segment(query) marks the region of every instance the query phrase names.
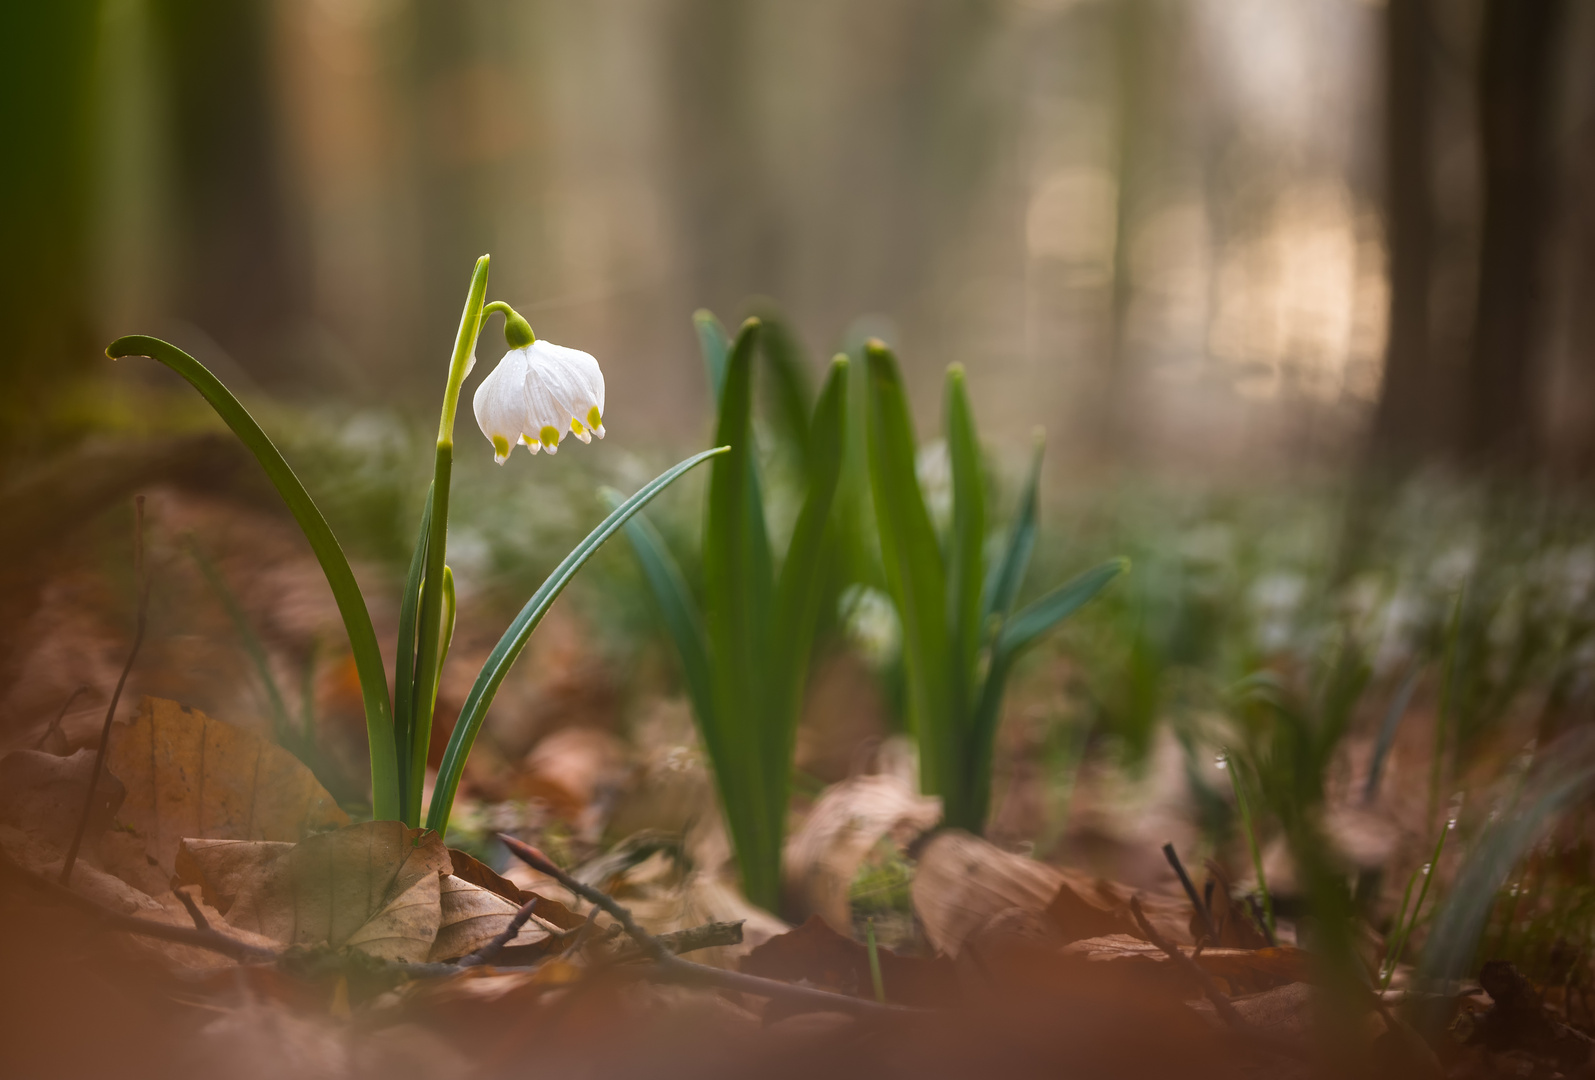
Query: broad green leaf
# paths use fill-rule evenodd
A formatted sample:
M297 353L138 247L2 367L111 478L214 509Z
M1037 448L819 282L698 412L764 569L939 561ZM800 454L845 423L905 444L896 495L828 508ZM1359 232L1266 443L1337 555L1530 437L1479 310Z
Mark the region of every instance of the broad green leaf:
M1005 619L1012 610L1028 568L1036 537L1039 496L1039 479L1045 443L1038 431L1029 472L1004 553L1000 561L992 566L984 588L981 613L983 632L993 625L993 615Z
M567 555L529 600L500 639L483 666L463 706L446 749L428 815L427 827L442 832L446 829L465 762L497 690L543 616L574 575L629 518L663 490L700 462L727 452L727 447L718 447L689 457L648 483L612 513Z
M416 543L402 593L396 652L396 669L394 690L395 738L400 774L409 777L410 744L415 712L414 702L417 640L417 617L432 514L433 490L430 484ZM412 825L418 823L420 807L408 805L408 783L401 792L401 819Z
M326 520L284 458L251 415L210 371L182 350L159 339L139 334L116 339L105 351L112 360L135 355L150 357L174 371L195 387L256 458L290 510L316 556L334 596L347 632L362 691L371 761L374 817L397 819L400 812L400 781L395 750L392 712L385 669L369 612L348 562Z
M948 631L952 649L953 704L961 720L974 706L972 690L975 683L977 654L981 643L981 611L985 525L985 505L980 446L961 364L948 368L945 389L945 435L951 467L953 495L953 514L947 551Z
M723 738L716 716L708 647L700 616L684 577L663 539L644 513L638 513L625 524L625 533L640 564L682 665L684 680L706 744L719 744ZM614 508L622 502L619 493L606 489L605 494Z
M811 448L807 494L792 535L778 583L774 617L770 697L777 708L781 725L767 770L766 791L771 817L779 824L785 812L803 685L822 601L827 594L819 581L826 561L828 527L844 459L848 369L846 357L837 356L823 388L808 435Z
M715 442L730 449L711 466L704 537L705 620L713 668L717 716L723 717L727 763L714 762L727 793L752 780L754 795L727 807L734 841L743 858L744 888L755 902L768 906L778 902L779 856L775 842L782 825L769 817L757 787L769 781L763 772L779 744L776 703L770 700L768 667L772 657L774 575L760 492L752 424L753 362L761 324L752 318L743 324L729 353Z
M936 534L922 497L915 470L916 442L908 403L894 357L885 344L873 339L864 347L868 373L868 403L867 424L871 481L885 573L902 625L904 658L909 691L909 713L919 739L922 785L926 793L944 796L951 816L963 785L958 733L949 678L950 651L947 630L946 579Z
M730 345L729 339L725 329L713 313L705 309L694 312L693 319L706 371L712 400L718 405L724 383Z
M1004 625L998 637L996 649L1009 656L1016 656L1036 642L1040 637L1092 599L1118 575L1128 570L1130 561L1122 557L1110 560L1079 575L1015 613Z

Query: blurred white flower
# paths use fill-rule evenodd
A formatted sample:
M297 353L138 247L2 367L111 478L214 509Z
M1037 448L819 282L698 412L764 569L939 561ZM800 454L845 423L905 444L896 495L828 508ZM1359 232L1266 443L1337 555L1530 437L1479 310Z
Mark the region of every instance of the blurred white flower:
M896 610L889 596L879 590L856 584L845 589L839 600L840 613L848 634L872 664L882 667L895 658L900 647L900 628Z
M537 340L524 347L511 349L477 389L473 403L478 424L493 446L496 462L503 463L517 443L526 445L534 455L541 449L556 454L560 441L569 433L587 443L594 434L603 439L604 379L596 359L589 353Z

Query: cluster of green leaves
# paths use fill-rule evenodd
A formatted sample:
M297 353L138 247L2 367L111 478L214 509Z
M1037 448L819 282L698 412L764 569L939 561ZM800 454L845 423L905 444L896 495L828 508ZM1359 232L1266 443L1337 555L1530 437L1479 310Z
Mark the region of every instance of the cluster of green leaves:
M1035 543L1042 449L1039 438L1022 499L1001 557L987 564L985 492L980 446L961 366L950 367L946 378L944 426L952 474L952 518L946 536L939 536L917 480L915 435L909 404L894 356L882 342L866 344L868 457L883 563L901 624L910 716L919 744L922 789L942 797L947 824L980 832L989 810L994 746L1007 682L1017 659L1127 568L1127 560L1115 559L1094 567L1014 613Z
M711 387L717 402L716 443L732 448L711 467L703 536L703 602L700 608L662 537L640 513L625 526L679 658L698 728L709 755L747 896L770 910L779 906L781 862L795 739L812 644L821 615L829 520L841 473L846 432L847 360L837 356L812 411L806 407L800 373L782 344L763 349L776 383L777 414L800 453L804 498L779 568L767 529L764 489L754 433L754 374L763 325L756 318L745 322L732 342L714 316L701 311L696 319Z
M106 349L110 358L144 355L163 364L192 384L259 462L305 535L327 579L345 625L362 690L370 756L373 817L420 824L422 790L440 669L445 659L454 622L454 596L446 549L454 419L462 384L482 324L489 260L483 255L474 270L448 374L436 448L433 477L402 599L393 698L369 611L344 552L324 516L276 446L235 396L200 362L169 343L142 335L119 338ZM623 501L565 557L522 608L482 666L450 737L426 819L428 828L445 831L467 757L500 684L555 598L596 551L653 497L696 465L725 451L721 448L699 453L672 467Z

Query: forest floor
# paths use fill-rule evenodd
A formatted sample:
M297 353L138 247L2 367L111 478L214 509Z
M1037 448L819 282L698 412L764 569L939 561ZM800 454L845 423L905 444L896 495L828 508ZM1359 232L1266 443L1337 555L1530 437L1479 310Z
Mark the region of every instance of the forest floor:
M1241 829L1211 825L1226 764L1178 724L1158 726L1132 763L1101 735L1059 743L1059 718L1078 706L1081 660L1062 647L1026 672L1010 698L999 754L998 800L985 837L939 828L939 803L918 793L912 742L897 732L879 678L849 649L830 647L817 666L800 735L781 912L762 911L742 897L707 767L662 650L650 645L621 658L570 597L555 606L497 699L446 838L362 818L365 728L337 612L291 521L263 504L170 484L150 490L152 590L148 629L104 747L100 729L134 634L123 530L86 528L33 551L0 598L0 963L8 1076L498 1076L559 1069L585 1075L1517 1076L1591 1075L1588 843L1568 814L1524 861L1515 855L1484 897L1484 945L1454 979L1419 978L1422 950L1503 813L1502 788L1534 789L1533 739L1545 737L1546 695L1508 707L1438 787L1431 777L1441 696L1406 687L1401 726L1383 725L1402 680L1379 688L1335 747L1313 826L1356 905L1329 914L1287 826L1261 833L1262 890ZM463 615L440 690L434 756L499 628L496 614ZM1436 850L1435 795L1468 790L1483 839ZM379 637L391 642L398 612L375 605Z

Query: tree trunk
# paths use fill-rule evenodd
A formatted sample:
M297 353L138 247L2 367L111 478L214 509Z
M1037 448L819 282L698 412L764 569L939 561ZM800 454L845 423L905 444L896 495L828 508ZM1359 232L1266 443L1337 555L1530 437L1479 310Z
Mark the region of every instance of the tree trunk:
M271 81L270 8L256 0L217 4L207 0L159 0L152 7L169 102L176 238L173 280L175 314L201 328L263 383L289 381L295 373L283 368L283 347L307 317L309 275L303 264L304 246L295 242L278 164L281 159Z
M1487 0L1483 21L1479 100L1485 198L1474 341L1464 387L1465 412L1460 454L1464 461L1522 467L1532 463L1537 449L1538 426L1535 406L1542 342L1540 293L1545 235L1554 187L1553 136L1554 71L1563 0Z
M1374 466L1402 468L1415 462L1432 449L1432 383L1429 358L1429 302L1433 215L1430 169L1431 144L1428 0L1388 0L1386 15L1385 66L1385 204L1390 292L1388 337L1382 387L1370 435L1370 457Z

